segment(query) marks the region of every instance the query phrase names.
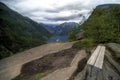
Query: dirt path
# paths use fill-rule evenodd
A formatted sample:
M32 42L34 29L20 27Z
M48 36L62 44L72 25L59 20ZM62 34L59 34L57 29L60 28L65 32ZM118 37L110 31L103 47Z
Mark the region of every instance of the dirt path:
M33 60L40 58L48 54L50 54L61 51L62 50L68 49L72 47L72 45L76 42L68 42L66 43L55 43L47 44L33 48L17 54L13 56L7 58L0 61L0 80L10 80L15 77L19 74L20 74L20 72L22 65Z
M77 53L73 60L70 66L70 67L59 69L55 71L47 76L46 76L43 78L39 80L68 80L76 70L78 65L79 61L85 58L86 57L86 53L85 50L82 50L78 52L78 55Z

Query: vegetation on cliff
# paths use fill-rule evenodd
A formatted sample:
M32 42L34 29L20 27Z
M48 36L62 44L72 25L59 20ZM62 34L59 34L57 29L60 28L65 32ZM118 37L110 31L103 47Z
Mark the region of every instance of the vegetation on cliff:
M7 57L17 52L22 51L29 48L39 45L44 44L46 41L51 35L51 33L47 31L44 27L28 18L23 16L16 12L10 9L5 5L2 3L0 3L0 59Z
M120 43L120 5L114 4L116 5L112 4L108 4L110 5L103 5L97 6L95 10L94 10L92 14L87 21L85 21L83 25L80 26L82 26L82 30L84 34L85 38L90 38L95 39L93 40L97 43L101 43L112 42Z

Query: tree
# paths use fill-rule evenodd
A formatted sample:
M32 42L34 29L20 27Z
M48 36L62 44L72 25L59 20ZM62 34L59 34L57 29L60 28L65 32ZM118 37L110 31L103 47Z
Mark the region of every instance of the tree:
M118 7L112 7L114 6L107 8L109 9L103 8L96 8L93 13L87 21L86 20L82 26L82 30L84 34L85 37L88 38L92 38L96 41L95 42L99 43L112 42L116 42L120 43L120 33L119 29L120 21L120 7L116 6Z

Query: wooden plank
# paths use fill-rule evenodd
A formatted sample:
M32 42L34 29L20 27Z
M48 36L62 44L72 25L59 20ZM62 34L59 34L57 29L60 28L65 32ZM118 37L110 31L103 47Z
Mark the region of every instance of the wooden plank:
M88 61L89 66L88 64L87 68L87 74L88 72L86 80L96 80L98 76L100 76L102 72L102 68L104 59L105 50L105 46L99 45L101 46L98 46L91 56L89 60ZM99 77L99 80L103 80L104 78L103 77ZM94 57L95 57L95 58L94 59Z
M103 46L99 45L95 50L88 61L87 64L94 66L98 68L102 69L104 57L105 51L105 46Z
M87 64L92 65L94 65L99 52L101 48L101 46L98 46L93 53L87 63Z
M105 49L105 48L106 47L102 46L100 51L98 55L99 55L97 58L97 59L94 65L96 67L102 69L104 59Z

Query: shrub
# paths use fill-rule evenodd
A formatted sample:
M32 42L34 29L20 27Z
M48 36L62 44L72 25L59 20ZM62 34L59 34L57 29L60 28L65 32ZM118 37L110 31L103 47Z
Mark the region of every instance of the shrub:
M95 45L95 43L93 39L91 38L88 38L81 40L81 45L82 43L83 47L91 47Z
M95 42L99 43L103 43L114 42L120 43L120 15L119 17L120 13L120 9L118 5L117 7L111 7L113 8L109 7L108 9L100 8L96 8L93 13L87 21L86 20L82 26L82 29L84 33L84 36L87 38L91 37L92 38L93 38Z
M35 76L35 80L39 80L46 75L44 73L40 73Z
M95 44L94 39L90 38L86 38L84 39L83 39L75 44L74 47L77 48L88 48L96 45L96 42Z
M76 33L74 32L70 32L69 35L69 41L73 41L77 40L76 37Z

